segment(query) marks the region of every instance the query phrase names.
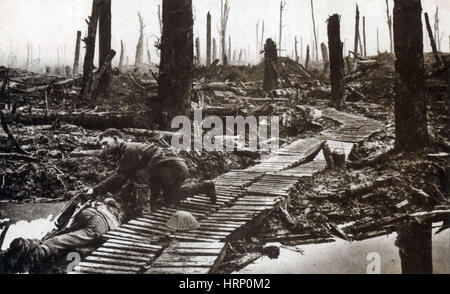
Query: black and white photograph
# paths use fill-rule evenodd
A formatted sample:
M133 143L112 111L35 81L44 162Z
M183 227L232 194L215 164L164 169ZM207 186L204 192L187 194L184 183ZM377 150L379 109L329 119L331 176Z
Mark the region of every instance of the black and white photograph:
M269 276L277 274L354 274L450 274L450 135L449 130L450 0L0 0L0 275L181 275L174 288L203 290L276 288ZM234 277L216 283L217 275Z

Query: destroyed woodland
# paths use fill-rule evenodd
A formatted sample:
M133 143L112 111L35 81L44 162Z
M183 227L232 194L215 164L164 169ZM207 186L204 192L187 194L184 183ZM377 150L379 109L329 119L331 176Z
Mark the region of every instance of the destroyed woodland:
M188 165L192 183L224 177L228 173L252 170L256 178L245 185L246 195L274 196L273 204L266 203L263 215L226 239L226 253L214 272L229 273L240 270L262 256L277 257L281 248L297 248L301 245L334 242L336 238L348 241L359 241L396 232L417 246L424 239L431 243L431 231L418 233L417 227L447 229L449 225L450 160L449 119L449 73L450 55L441 42L438 16L429 17L422 9L420 1L394 0L394 7L385 7L388 16L386 28L377 33L376 50L371 49L376 39L366 35L366 28L372 25L357 5L352 15L345 15L355 23L351 46L344 44L341 15L331 13L327 19L317 19L317 0L307 4L315 27L326 26L327 36L318 36L318 28L309 36L291 35L297 29L289 26L290 34L286 34L285 16L292 1L282 1L274 19L256 23L256 49L235 47L229 34L234 1L217 1L218 19L194 13L191 0L163 0L157 12L140 11L134 15L140 25L127 33L139 35L138 44L120 44L120 48L111 48L111 38L120 38L110 26L114 15L110 0L93 0L91 14L87 16L84 31L74 31L73 63L60 62L53 63L33 57L31 44L26 57L6 52L0 70L0 220L11 218L10 205L63 203L113 174L118 166L105 156L97 139L106 129L115 128L123 132L127 142L152 143L164 148L174 149L172 137L180 135L180 126L172 124L175 117L183 115L191 119L191 142L210 133L204 120L195 121L195 111L203 111L201 120L214 115L225 123L227 117L256 117L270 128L274 118L279 118L279 136L257 144L279 140L279 150L271 151L251 148L248 131L243 139L227 126L221 135L214 134L213 142L225 140L235 146L234 151L176 150ZM297 146L306 150L300 159L277 170L262 170L275 158ZM421 269L401 260L403 272L429 272L431 256L410 248L412 258L424 260ZM160 33L155 44L149 44L146 21L151 18L159 19ZM68 262L63 258L47 266L43 272L63 273ZM207 35L203 36L193 31L194 22L205 17ZM157 241L164 249L178 239L167 236ZM264 34L264 27L279 25L279 31L272 36ZM271 184L252 188L267 177L273 177ZM89 256L101 243L85 248L84 256ZM284 49L286 41L295 44L291 54ZM277 184L290 182L290 188L277 190ZM387 48L380 48L379 39L389 40ZM243 217L251 201L241 205ZM4 229L9 222L2 220L0 229ZM398 238L399 247L407 248ZM309 147L300 142L314 142ZM224 205L231 210L233 202ZM152 60L157 53L160 61Z

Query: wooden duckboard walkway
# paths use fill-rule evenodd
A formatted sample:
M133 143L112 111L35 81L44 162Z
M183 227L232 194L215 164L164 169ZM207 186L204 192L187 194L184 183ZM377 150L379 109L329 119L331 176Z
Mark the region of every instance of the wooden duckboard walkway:
M265 218L287 199L301 179L313 177L314 173L324 169L326 164L320 147L325 140L332 149L343 150L347 158L354 144L364 140L374 133L380 131L384 126L378 121L340 112L328 107L322 111L322 115L338 121L343 126L335 131L325 131L312 138L302 139L280 149L268 160L244 170L233 170L214 179L217 193L217 202L213 204L206 195L197 195L170 206L166 206L127 223L103 236L105 243L76 267L75 272L82 273L121 274L126 273L168 274L205 274L214 273L225 255L227 242L240 239L261 224ZM193 214L201 224L198 229L184 232L170 230L166 225L167 220L176 212L182 210ZM168 246L163 244L173 242Z

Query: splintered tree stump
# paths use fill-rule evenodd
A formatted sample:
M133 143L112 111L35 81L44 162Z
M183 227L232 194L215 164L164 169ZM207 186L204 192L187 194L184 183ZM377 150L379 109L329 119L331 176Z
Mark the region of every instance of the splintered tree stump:
M423 31L421 15L422 8L420 0L395 0L394 15L394 39L396 60L395 65L397 76L395 80L395 144L398 150L407 151L414 151L420 149L428 143L427 119L427 104L425 93L424 61L423 44Z
M193 51L193 25L192 0L163 0L162 12L163 24L163 32L161 42L161 54L158 97L152 109L155 120L161 124L160 127L164 129L169 129L173 118L180 115L188 116L190 111L191 103L192 77L194 52Z
M91 82L92 72L94 68L95 44L97 32L97 27L99 16L99 12L100 4L101 0L93 0L91 16L89 18L86 22L88 26L88 34L83 40L86 45L86 50L83 68L83 80L81 92L81 96L86 96L89 92Z
M335 168L336 169L346 170L346 162L345 153L338 151L336 151L332 153L332 157L334 162Z
M208 12L207 17L207 43L206 62L206 66L210 66L211 64L211 16L210 12Z
M277 52L276 45L273 40L269 38L266 42L264 50L265 54L264 67L264 81L263 88L266 93L270 92L276 88L278 83L278 77L273 65L277 63Z
M327 145L325 141L322 146L322 149L325 160L327 165L327 169L332 170L336 169L335 168L335 165L331 150L330 149L328 145Z
M77 31L77 35L76 44L75 54L73 70L73 75L77 75L78 74L79 66L80 51L81 35L81 31Z
M340 16L334 13L328 20L328 32L329 48L330 68L331 90L331 106L339 110L343 108L345 100L344 75L343 46L340 35Z
M99 20L99 65L102 66L109 57L111 49L111 0L102 0L100 5ZM112 74L112 68L111 63L108 63L103 73L100 78L98 86L98 92L103 93L108 91L110 86Z
M98 70L93 75L90 93L89 96L90 98L98 94L100 89L100 83L103 76L107 73L111 66L112 59L115 57L117 51L111 50L104 62Z

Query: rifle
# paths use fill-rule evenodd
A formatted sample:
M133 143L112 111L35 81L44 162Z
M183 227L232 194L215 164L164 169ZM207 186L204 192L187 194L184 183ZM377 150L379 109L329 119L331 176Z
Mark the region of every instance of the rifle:
M93 198L95 198L93 194L92 197L86 197L86 193L79 193L72 198L65 206L59 216L56 218L55 223L56 228L43 237L42 241L47 240L62 233L67 229L70 222L78 213L88 206Z

